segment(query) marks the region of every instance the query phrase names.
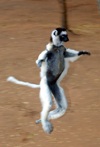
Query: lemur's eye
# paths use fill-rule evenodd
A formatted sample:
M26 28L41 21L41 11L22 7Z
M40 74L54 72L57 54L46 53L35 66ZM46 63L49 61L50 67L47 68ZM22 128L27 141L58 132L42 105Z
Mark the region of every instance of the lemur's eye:
M62 35L62 38L64 38L64 35Z

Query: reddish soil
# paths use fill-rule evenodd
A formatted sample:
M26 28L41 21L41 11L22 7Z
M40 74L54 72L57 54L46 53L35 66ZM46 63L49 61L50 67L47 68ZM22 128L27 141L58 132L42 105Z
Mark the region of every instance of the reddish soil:
M65 91L69 106L66 114L62 117L56 120L51 121L54 127L54 131L50 134L46 134L43 130L41 124L35 124L35 120L39 119L40 115L41 108L41 104L39 98L39 89L33 89L26 87L17 85L6 81L7 77L13 76L20 80L36 83L40 82L39 73L40 69L36 66L35 61L40 53L44 50L46 45L49 41L49 38L52 30L56 28L61 26L61 17L59 4L57 0L51 0L53 1L45 0L1 0L0 3L0 147L34 147L36 146L47 147L99 147L100 145L100 15L98 11L97 0L86 0L82 1L78 0L67 0L68 12L68 19L69 27L77 34L74 35L68 32L70 41L67 43L65 43L66 48L69 48L77 50L88 50L93 54L90 56L84 56L75 62L70 64L70 67L67 76L62 80L61 84Z

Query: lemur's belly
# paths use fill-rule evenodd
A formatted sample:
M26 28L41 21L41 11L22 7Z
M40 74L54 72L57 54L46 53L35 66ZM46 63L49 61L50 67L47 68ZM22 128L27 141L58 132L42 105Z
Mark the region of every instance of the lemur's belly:
M61 50L57 50L54 52L49 52L47 56L46 62L46 66L47 70L46 71L46 75L48 82L53 83L55 83L58 79L61 74L64 70L65 66L65 62L64 58L63 53Z

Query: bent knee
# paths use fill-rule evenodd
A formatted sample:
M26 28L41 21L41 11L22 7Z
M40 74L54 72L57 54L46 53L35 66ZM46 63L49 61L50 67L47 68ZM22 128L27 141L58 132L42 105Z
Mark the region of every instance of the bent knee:
M68 107L67 101L61 105L62 109L66 111Z
M68 104L65 104L64 109L66 111L68 107Z

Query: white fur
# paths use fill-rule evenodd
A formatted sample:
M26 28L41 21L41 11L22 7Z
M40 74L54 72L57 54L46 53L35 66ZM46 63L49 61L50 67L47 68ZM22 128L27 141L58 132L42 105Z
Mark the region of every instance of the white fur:
M67 48L69 49L65 49L68 50L66 51L72 53L77 55L77 56L73 57L67 58L67 61L73 62L80 58L82 56L78 56L78 55L79 51L78 51L71 49Z
M46 55L47 51L48 50L44 50L38 57L38 58L39 59L37 60L36 59L36 64L39 62L37 61L43 59L44 59Z
M45 62L42 62L41 70L40 75L41 78L45 76L46 74L47 69L46 64Z
M78 54L80 52L72 49L67 48L69 49L66 49L67 51L71 53Z
M51 92L47 83L47 79L45 75L44 77L42 77L40 84L40 98L42 105L41 120L42 126L44 130L46 133L50 133L52 130L52 124L48 121L47 117L48 119L48 114L52 106L52 97Z
M66 31L62 31L60 35L67 35L67 32Z
M54 31L55 32L58 30L54 30L51 34L52 39L53 43L53 45L54 45L58 46L63 45L63 44L64 43L59 40L59 36L58 35L54 35ZM64 31L63 31L64 33L66 32ZM56 32L56 34L57 34L57 33Z
M51 49L53 45L54 44L50 42L50 44L49 42L46 46L46 48L48 51L51 50Z
M73 57L67 58L68 61L73 62L80 58L80 56L77 56Z
M20 81L15 78L12 76L11 76L7 78L7 81L12 82L16 84L27 86L33 88L40 88L40 85L36 84L32 84L28 82L26 82Z

